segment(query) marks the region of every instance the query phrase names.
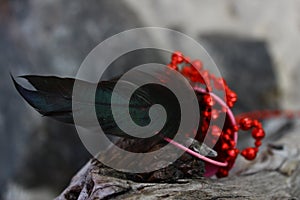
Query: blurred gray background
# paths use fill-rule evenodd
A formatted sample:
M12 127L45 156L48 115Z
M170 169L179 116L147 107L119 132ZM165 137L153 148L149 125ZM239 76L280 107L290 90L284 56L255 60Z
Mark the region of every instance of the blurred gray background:
M298 47L300 43L300 2L296 0L287 1L283 0L230 0L226 1L208 0L150 0L89 0L85 1L73 0L0 0L0 159L0 199L51 199L61 192L76 172L91 157L80 142L74 128L42 117L25 103L15 90L10 77L11 72L14 76L28 74L49 74L74 77L83 59L95 46L108 37L125 30L137 27L148 26L166 27L180 31L199 41L206 49L216 62L221 72L232 89L238 93L239 100L235 109L236 113L268 108L299 109L300 92L297 86L300 81L300 59ZM127 68L139 63L160 59L160 53L150 52L140 55L137 61L129 57L118 63L119 67L114 73L118 74L123 71L122 67ZM173 42L166 36L163 42L167 44Z

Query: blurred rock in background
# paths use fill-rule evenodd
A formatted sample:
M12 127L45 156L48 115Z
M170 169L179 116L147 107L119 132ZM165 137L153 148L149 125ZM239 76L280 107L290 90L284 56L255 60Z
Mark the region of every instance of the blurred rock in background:
M34 74L53 74L63 76L75 76L78 68L85 57L95 46L108 37L125 30L142 26L157 26L176 29L198 40L203 45L216 61L231 87L238 91L239 97L239 112L257 109L280 107L294 109L299 108L300 93L297 89L300 82L300 57L297 49L300 44L300 15L299 11L300 5L299 1L269 0L241 1L237 0L223 1L197 0L176 1L172 0L155 0L149 1L127 0L122 1L112 0L101 1L93 0L88 1L70 0L63 1L55 0L0 0L0 113L0 193L4 193L6 185L10 183L9 199L33 199L23 188L34 190L41 188L38 193L44 194L43 199L50 199L60 192L69 181L71 177L85 162L90 156L81 144L74 128L41 117L22 100L15 90L9 76L10 71L13 75ZM155 52L149 52L142 54L134 54L115 63L115 67L107 76L113 76L135 65L152 60L161 60ZM171 39L167 37L162 41L166 44L172 44ZM155 36L148 36L152 38L155 42ZM122 65L122 69L117 68Z
M235 113L247 112L256 110L277 108L276 96L278 92L276 75L275 74L271 56L270 56L269 51L265 42L257 39L242 38L232 35L231 36L218 34L216 35L211 34L200 36L204 42L207 50L213 53L210 54L215 61L226 81L230 86L238 95L238 101L234 109Z
M0 166L0 193L3 194L8 184L12 191L8 192L10 199L35 198L29 194L25 195L26 190L41 193L36 189L47 190L43 199L51 199L60 192L69 182L74 173L91 157L81 143L74 127L65 125L42 117L25 103L15 90L9 75L10 71L14 76L28 74L50 74L74 77L81 63L87 54L99 43L108 37L125 30L141 25L136 15L123 2L115 1L77 1L69 0L65 1L7 0L0 0L1 25L0 32L0 64L1 68L0 79L0 89L1 93L0 104L0 155L1 159ZM125 64L130 65L130 57L117 62L120 66ZM142 62L143 55L133 59L137 62Z

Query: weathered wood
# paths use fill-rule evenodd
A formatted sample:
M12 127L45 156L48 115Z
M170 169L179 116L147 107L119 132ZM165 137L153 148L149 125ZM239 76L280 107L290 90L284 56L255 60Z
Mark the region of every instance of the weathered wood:
M209 179L205 178L178 180L176 183L140 183L127 180L121 177L117 178L101 174L109 172L115 176L115 171L105 167L95 160L91 160L73 179L70 185L56 200L75 199L134 199L229 199L298 199L300 196L300 167L299 163L300 159L300 144L298 144L300 140L300 133L296 130L300 130L300 123L297 123L296 128L277 140L276 144L269 144L266 148L255 161L247 164L239 171L239 175L234 175L230 177L221 179Z

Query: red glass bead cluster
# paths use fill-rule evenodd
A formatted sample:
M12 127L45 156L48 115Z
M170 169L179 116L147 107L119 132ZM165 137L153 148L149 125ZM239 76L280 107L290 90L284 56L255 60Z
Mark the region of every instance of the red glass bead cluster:
M262 124L257 120L253 120L247 117L246 117L239 119L239 125L241 130L245 130L246 131L252 129L252 136L255 140L255 147L249 147L243 150L241 153L246 159L251 160L255 159L256 155L258 151L259 145L260 147L262 143L261 140L265 137L265 133L262 127Z
M237 122L235 117L232 113L231 109L237 101L237 94L231 90L224 79L216 77L207 70L204 69L203 64L200 60L195 60L191 61L189 57L185 57L181 52L174 52L171 57L171 61L168 65L170 68L179 72L189 80L199 98L199 104L201 108L200 124L199 129L195 138L201 142L207 137L206 142L209 141L214 148L219 153L215 160L220 163L225 163L224 165L220 165L216 174L217 177L224 177L228 176L229 170L232 168L239 153L248 160L252 160L255 159L259 147L261 146L262 142L261 142L265 135L262 125L258 120L243 116ZM252 131L252 136L255 140L254 145L256 146L246 148L241 151L236 148L237 134L239 130L248 131ZM216 125L209 126L211 121L213 122L218 120L221 115L225 116L225 125L221 128ZM224 101L212 93L213 89L224 91ZM210 163L215 164L213 160Z

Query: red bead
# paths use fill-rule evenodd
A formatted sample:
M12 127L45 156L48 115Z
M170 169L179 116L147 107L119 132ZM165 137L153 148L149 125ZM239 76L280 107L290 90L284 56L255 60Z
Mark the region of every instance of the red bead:
M222 143L221 149L224 151L228 150L230 148L228 144L226 143Z
M218 178L227 177L228 175L229 174L227 169L221 168L220 168L216 174L216 175Z
M245 149L241 152L242 157L243 156L248 160L253 160L257 157L256 156L258 149L256 148L249 147Z
M261 128L255 128L252 130L252 134L253 138L257 139L255 140L260 140L264 138L265 137L265 133L263 129Z
M209 72L207 70L203 70L201 73L201 75L205 80L209 81Z
M232 168L234 164L235 160L235 158L229 158L231 159L226 159L226 160L228 164L226 167L228 170Z
M168 63L168 67L175 70L178 70L178 68L176 64L171 64L173 63L169 64Z
M239 128L236 124L235 127L234 125L232 129L235 133L236 132L240 129Z
M258 147L262 145L262 142L259 140L258 139L255 143L255 146Z
M236 93L235 93L229 89L227 87L226 92L226 100L227 104L230 108L233 107L234 103L237 101L237 97Z
M225 86L224 79L222 78L218 78L214 79L214 85L217 90L221 90L221 89L225 88Z
M262 128L262 124L257 120L253 120L253 126L258 128Z
M203 116L207 118L210 118L211 116L211 112L207 111L203 111Z
M217 119L219 116L218 110L214 109L213 109L211 113L212 120L213 119Z
M202 80L201 76L197 70L191 67L189 68L191 68L191 72L190 77L191 81L196 82L201 82Z
M232 140L230 141L229 142L230 147L235 147L236 144L235 141Z
M231 90L227 88L226 94L227 92L227 98L228 96L231 100L236 101L237 99L237 94Z
M214 101L212 97L209 95L204 95L203 98L205 104L211 107L214 105Z
M204 133L206 135L209 125L206 121L203 121L201 128L202 133Z
M199 60L195 60L192 62L192 66L196 69L200 71L200 69L201 71L203 67L203 63Z
M226 141L230 141L231 139L230 135L226 134L225 134L221 137Z
M226 131L226 135L227 134L230 136L232 136L233 132L231 129L227 129Z
M240 127L242 130L248 130L252 128L253 123L251 119L249 118L243 118L239 121Z
M237 153L235 149L231 149L227 151L228 156L234 158L237 156Z
M220 137L220 136L222 133L222 131L218 126L214 125L211 127L211 134L216 137Z
M222 106L222 110L221 108L222 112L227 113L228 111L227 107Z
M178 64L177 60L171 60L171 63L169 64L177 65Z
M234 103L230 101L227 101L228 108L229 106L231 109L234 105Z
M187 66L183 67L183 68L181 72L183 75L189 78L190 78L191 74L191 68Z
M173 53L172 56L172 61L174 61L178 63L182 63L184 59L183 54L181 52L177 51Z

